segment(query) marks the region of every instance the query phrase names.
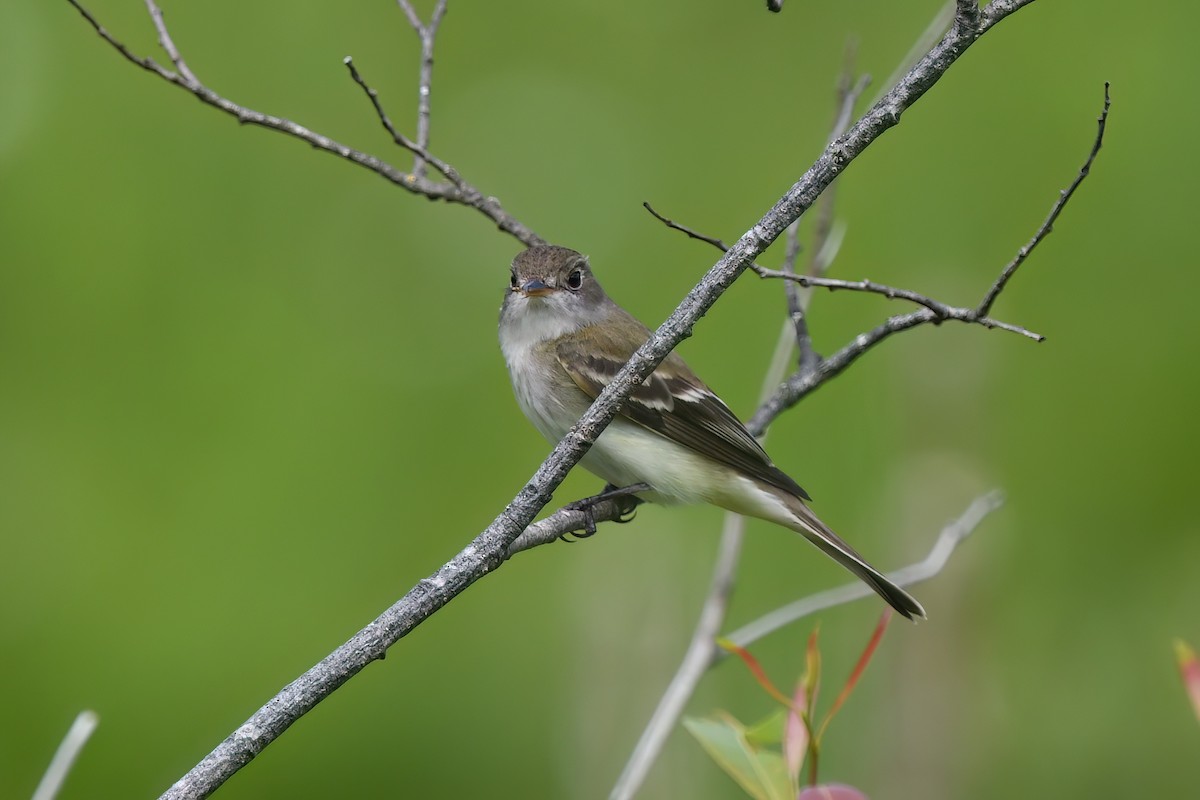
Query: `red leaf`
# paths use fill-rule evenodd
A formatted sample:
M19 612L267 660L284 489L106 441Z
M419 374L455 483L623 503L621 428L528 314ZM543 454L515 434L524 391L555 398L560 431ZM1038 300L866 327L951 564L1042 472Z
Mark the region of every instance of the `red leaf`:
M812 735L810 718L811 710L807 707L805 682L798 682L793 695L793 707L788 712L784 728L782 747L785 763L789 776L793 782L798 782L806 751Z
M723 649L741 658L757 681L767 693L787 708L795 710L792 701L778 689L774 685L766 675L760 663L745 649L725 639L718 639L717 644Z
M1175 643L1176 657L1182 680L1198 720L1200 720L1200 661L1195 653L1183 640L1177 639Z
M822 723L817 736L818 740L834 716L848 698L864 672L866 667L878 646L892 616L892 608L885 608L871 637L846 683L834 702Z

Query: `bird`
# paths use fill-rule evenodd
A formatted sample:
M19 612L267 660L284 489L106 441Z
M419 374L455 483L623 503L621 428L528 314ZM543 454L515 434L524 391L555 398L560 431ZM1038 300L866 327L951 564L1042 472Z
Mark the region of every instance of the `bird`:
M921 604L871 565L807 507L811 498L799 484L777 466L728 406L695 374L678 354L672 352L631 394L579 463L616 488L642 484L649 488L635 494L641 500L665 504L709 504L750 517L762 519L795 531L867 584L905 618L926 617ZM517 254L511 263L510 282L500 310L499 341L519 408L549 442L558 443L652 332L607 295L594 275L586 256L568 247L537 244Z

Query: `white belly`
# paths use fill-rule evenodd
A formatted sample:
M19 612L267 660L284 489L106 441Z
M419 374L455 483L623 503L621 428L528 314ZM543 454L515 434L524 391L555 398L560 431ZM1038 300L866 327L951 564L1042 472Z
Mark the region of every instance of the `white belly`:
M655 489L641 495L644 499L669 504L709 503L741 513L773 520L790 519L790 515L777 498L734 471L618 415L579 462L587 470L618 487L644 482ZM531 324L501 329L501 342L517 401L525 415L548 441L555 445L586 411L592 399L575 385L543 338L546 332Z

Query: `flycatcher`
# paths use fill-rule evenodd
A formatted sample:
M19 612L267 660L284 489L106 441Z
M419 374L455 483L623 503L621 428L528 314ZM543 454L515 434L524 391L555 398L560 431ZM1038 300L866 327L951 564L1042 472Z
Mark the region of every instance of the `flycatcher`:
M865 582L906 618L926 616L919 602L887 579L827 526L804 503L810 496L791 478L778 468L725 403L694 374L681 357L672 352L635 390L581 461L585 468L619 488L644 482L651 490L637 494L641 499L668 504L707 503L744 515L764 519L796 531ZM651 331L608 297L594 277L584 255L559 246L534 246L517 255L512 262L510 285L500 312L499 337L519 406L536 428L553 444L560 440L639 347L649 339Z

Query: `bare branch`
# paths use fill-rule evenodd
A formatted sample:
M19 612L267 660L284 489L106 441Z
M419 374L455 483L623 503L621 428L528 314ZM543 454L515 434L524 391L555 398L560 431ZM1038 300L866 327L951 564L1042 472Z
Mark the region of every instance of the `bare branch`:
M876 283L868 279L857 281L812 277L765 269L754 270L761 278L789 280L802 286L826 288L831 291L846 290L878 294L890 299L903 299L924 307L935 314L934 323L947 320L979 324L987 328L995 328L1020 334L1039 342L1044 341L1045 337L1021 327L980 315L979 310L975 308L954 307L913 291Z
M354 65L352 57L348 56L342 59L352 78L365 92L382 124L395 143L414 154L414 161L431 164L452 184L461 191L470 192L472 190L453 167L428 152L424 145L409 139L397 130L383 108L377 91L368 84Z
M1090 173L1090 169L1102 146L1110 105L1109 82L1104 83L1104 100L1101 113L1097 120L1097 132L1091 149L1080 171L1067 189L1063 190L1046 218L1031 240L1020 249L1012 261L1006 266L979 305L977 311L981 315L988 314L993 304L1017 270L1037 246L1053 229L1053 225L1075 192Z
M812 236L812 243L807 274L813 277L824 277L841 242L840 237L833 237L837 187L835 183L822 195ZM834 141L844 133L852 118L854 106L869 82L869 76L863 75L856 83L853 79L854 62L857 52L857 45L852 38L846 46L843 69L839 78L836 93L835 113L829 140ZM803 291L796 283L789 281L784 284L789 316L795 331L798 354L797 369L802 372L813 371L820 359L814 348L808 321L808 308L812 291ZM785 257L780 272L795 276L797 260L801 249L799 239L799 219L788 228ZM756 267L755 271L762 275L762 270Z
M628 800L632 798L647 776L700 680L713 663L717 636L724 623L735 580L744 532L744 517L731 513L726 515L713 574L700 616L685 654L680 664L609 796L609 800Z
M528 246L545 243L543 239L504 210L497 198L483 195L479 190L459 178L457 182L450 178L452 167L434 158L417 143L402 146L434 165L441 163L449 182L435 182L425 177L403 171L374 156L347 146L288 119L265 114L242 106L220 95L196 80L189 70L185 75L169 70L151 58L136 55L112 35L76 0L67 0L93 28L99 36L130 62L195 95L200 101L237 119L239 123L255 125L305 141L315 148L332 154L372 171L411 193L473 208L492 221L500 229ZM160 14L154 21L160 32L160 41L171 42ZM172 58L180 57L172 42L168 54Z
M785 382L771 399L761 406L746 424L748 430L752 432L763 429L780 414L793 406L807 395L843 371L873 347L890 336L924 324L938 322L938 315L925 308L903 315L893 316L872 330L859 334L854 340L832 355L822 360L813 371L804 374L796 373Z
M438 0L428 24L423 24L409 0L398 0L398 3L421 42L421 61L419 73L418 98L418 115L417 142L422 149L429 148L430 126L430 107L433 54L436 36L447 7L447 0ZM412 173L419 177L424 177L426 171L423 157L419 154L415 154Z
M998 329L1020 334L1036 341L1044 341L1045 337L1019 326L990 318L980 313L979 309L951 306L914 291L877 283L868 279L853 281L795 274L781 270L772 270L754 263L749 269L763 279L780 279L794 282L802 286L827 288L831 291L846 290L878 294L891 299L904 299L924 307L931 315L909 321L906 316L903 323L893 322L902 318L892 318L883 327L901 325L894 330L888 330L888 335L911 327L928 322L938 323L947 320L978 324L990 329ZM670 228L683 232L691 238L705 242L727 253L729 249L721 239L701 233L661 215L647 203L642 205L654 216ZM859 336L855 342L862 341L864 336L871 337L870 344L874 344L886 336L874 337L874 331Z
M33 794L33 800L53 800L59 793L75 761L99 723L99 717L94 711L84 710L78 714L56 751L47 769Z
M723 240L700 233L691 228L680 224L662 215L651 206L649 202L643 202L643 207L653 216L669 228L682 232L689 237L709 244L717 248L723 252L728 252L729 247Z
M192 87L199 86L200 82L188 67L175 45L166 27L162 12L158 5L152 0L146 0L146 5L158 34L160 44L185 81Z

